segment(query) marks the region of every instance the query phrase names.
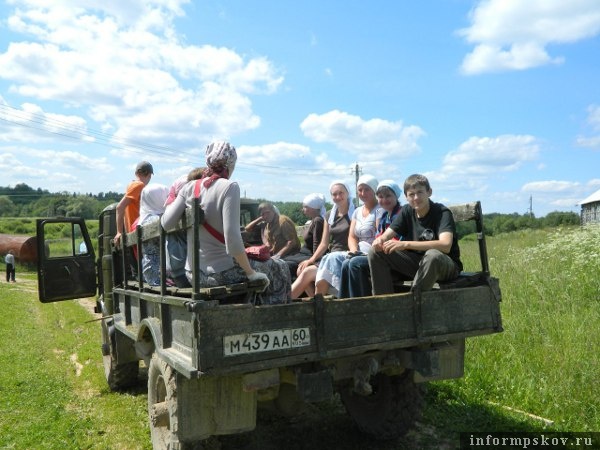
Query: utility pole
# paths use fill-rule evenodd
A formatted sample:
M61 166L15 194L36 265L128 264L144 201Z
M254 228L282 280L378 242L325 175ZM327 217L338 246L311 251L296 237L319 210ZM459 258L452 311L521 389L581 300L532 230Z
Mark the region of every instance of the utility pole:
M532 195L530 195L529 208L529 214L530 218L533 218L533 214L532 201Z
M359 207L359 202L357 186L358 180L361 173L362 175L362 170L358 164L356 162L353 170L355 177L355 197L354 201L355 207Z

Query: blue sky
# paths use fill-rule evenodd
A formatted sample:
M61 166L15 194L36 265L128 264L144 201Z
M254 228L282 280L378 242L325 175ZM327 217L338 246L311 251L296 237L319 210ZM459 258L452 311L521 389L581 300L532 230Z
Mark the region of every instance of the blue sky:
M0 186L22 183L54 192L123 192L138 161L148 159L155 167L154 183L166 184L204 162L204 148L213 139L229 139L239 150L234 178L248 197L300 202L307 193L320 192L327 196L330 181L342 179L353 185L355 167L382 180L390 177L400 184L412 173L424 173L430 178L435 200L449 204L481 199L485 212L527 213L531 204L538 218L552 211L580 211L579 202L600 188L600 3L596 0L487 0L391 1L286 1L84 0L6 0L0 5Z

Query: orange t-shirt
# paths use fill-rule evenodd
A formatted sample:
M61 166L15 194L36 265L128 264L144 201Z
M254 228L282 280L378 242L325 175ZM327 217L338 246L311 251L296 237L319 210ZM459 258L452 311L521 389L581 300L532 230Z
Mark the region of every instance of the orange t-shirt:
M141 192L145 185L142 181L134 180L128 185L126 190L125 197L130 199L131 201L127 206L125 210L124 218L125 222L125 227L124 229L127 233L131 228L131 226L135 220L139 217L140 203Z

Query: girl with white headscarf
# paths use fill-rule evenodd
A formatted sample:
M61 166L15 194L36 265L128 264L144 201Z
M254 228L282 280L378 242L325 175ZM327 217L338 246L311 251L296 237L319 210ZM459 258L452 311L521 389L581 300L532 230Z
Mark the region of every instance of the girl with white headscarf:
M315 281L317 272L317 268L321 263L321 258L329 251L346 251L348 248L348 235L350 227L351 217L354 210L354 206L352 200L351 192L346 183L341 180L336 180L330 184L330 192L334 205L331 211L326 213L324 227L321 242L317 249L310 258L300 263L297 270L298 277L292 284L292 298L297 298L305 292L309 297L314 296L315 290Z
M342 265L347 257L367 253L377 233L376 226L377 221L381 214L375 193L377 189L378 182L372 175L364 175L357 180L358 197L364 203L353 212L347 239L347 250L331 252L323 257L316 274L315 287L317 294L328 294L333 287L334 294L338 295L341 285Z
M299 264L304 261L309 259L317 250L322 240L324 225L324 218L326 213L325 206L325 197L319 193L313 193L306 196L303 201L302 208L303 214L309 219L303 231L303 244L299 251L283 258L288 265L292 279L296 278Z
M196 195L196 187L198 186L200 205L204 213L204 220L209 226L202 226L188 229L187 244L186 274L191 283L193 275L199 276L200 287L210 287L236 283L244 281L262 279L269 284L262 296L263 303L287 303L290 298L290 277L285 263L271 259L265 262L249 260L245 252L240 227L240 189L237 183L229 179L234 170L237 158L236 148L226 141L216 141L206 147L206 168L201 179L188 182L180 191L173 203L168 206L162 218L162 225L167 231L175 228L186 208L192 208ZM199 272L192 275L193 239L194 228L199 235L201 244L199 250Z

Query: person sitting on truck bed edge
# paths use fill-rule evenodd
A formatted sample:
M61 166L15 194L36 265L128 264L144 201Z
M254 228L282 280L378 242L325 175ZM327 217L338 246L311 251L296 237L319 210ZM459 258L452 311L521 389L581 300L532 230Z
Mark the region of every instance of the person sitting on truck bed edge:
M373 294L377 295L394 293L394 277L404 280L413 280L411 291L429 291L437 281L444 281L456 278L462 269L454 219L450 210L442 204L430 201L432 191L427 177L414 173L405 180L403 189L408 203L402 207L400 213L381 236L375 239L368 255ZM392 239L396 235L402 236L403 240Z
M263 202L258 206L259 213L259 217L251 222L245 227L245 231L251 233L257 228L260 230L261 239L263 244L268 246L272 256L278 258L283 258L300 250L300 240L297 234L294 222L287 216L280 214L279 210L271 203L267 202Z
M261 279L268 283L269 279L266 274L255 271L246 255L239 225L240 221L240 189L238 183L229 179L234 170L237 158L236 148L224 141L217 141L208 145L206 151L206 168L201 179L189 181L179 192L174 202L169 205L161 218L161 225L168 231L175 228L186 208L191 208L196 197L196 183L199 183L199 191L200 203L203 210L205 223L209 224L210 230L206 226L190 227L187 232L187 244L186 275L191 283L192 279L193 235L195 229L199 234L202 245L198 250L200 254L199 282L202 287L209 287Z
M296 280L299 263L308 260L317 250L321 242L324 228L324 220L326 212L325 205L325 197L320 193L313 193L306 196L303 200L302 207L302 211L305 216L309 218L303 233L303 244L298 252L284 257L284 261L288 264L292 280Z
M309 297L313 297L315 293L315 281L318 268L322 257L330 251L348 251L348 236L352 215L355 208L353 203L350 189L344 181L340 180L336 180L331 183L329 188L333 203L332 209L326 213L323 232L321 242L316 250L310 258L300 263L297 270L297 277L292 286L292 298L296 299L305 293Z
M132 224L139 216L141 190L150 182L153 172L153 167L148 161L142 161L136 165L135 173L136 179L129 183L126 189L126 192L116 207L116 227L117 231L114 237L115 246L119 246L120 240L123 233L129 231Z

